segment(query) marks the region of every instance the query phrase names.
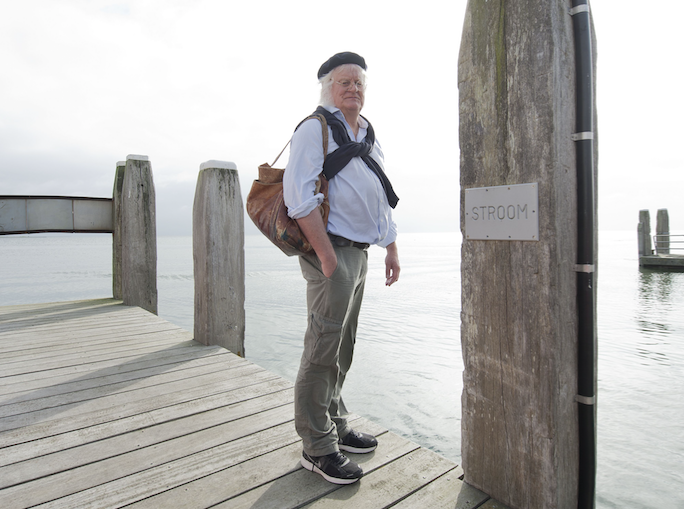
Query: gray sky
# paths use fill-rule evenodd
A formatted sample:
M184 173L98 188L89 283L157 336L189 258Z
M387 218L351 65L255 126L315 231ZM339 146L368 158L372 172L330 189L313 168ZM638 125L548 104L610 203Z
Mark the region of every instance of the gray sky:
M318 97L317 68L336 51L354 51L367 58L369 83L364 114L372 121L385 152L388 171L401 201L394 214L401 231L459 231L459 181L457 61L466 0L424 0L412 8L403 3L369 0L359 4L311 0L244 2L220 0L63 0L3 1L0 31L0 194L111 196L115 166L129 154L144 154L151 159L156 188L158 233L190 235L194 187L201 162L213 159L232 161L238 165L243 197L247 193L260 163L272 162L300 120L316 107ZM684 157L681 150L684 110L681 97L684 3L673 0L651 2L596 0L591 2L598 37L599 183L599 220L601 229L635 230L639 208L669 208L672 230L684 231Z

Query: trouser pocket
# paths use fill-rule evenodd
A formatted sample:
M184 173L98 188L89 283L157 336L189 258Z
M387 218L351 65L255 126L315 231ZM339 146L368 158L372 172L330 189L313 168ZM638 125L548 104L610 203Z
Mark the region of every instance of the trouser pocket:
M304 350L304 356L310 363L323 366L329 366L336 365L338 359L341 337L342 323L333 321L322 316L317 313L311 313L309 317L309 325L305 339Z

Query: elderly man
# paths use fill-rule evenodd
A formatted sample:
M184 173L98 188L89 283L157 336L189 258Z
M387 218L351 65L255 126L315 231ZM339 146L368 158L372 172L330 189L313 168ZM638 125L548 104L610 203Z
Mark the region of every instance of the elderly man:
M362 469L341 452L363 453L372 451L378 446L375 437L352 430L347 421L349 415L341 396L342 386L351 364L367 268L367 248L374 244L386 249L386 285L390 286L399 279L400 268L396 242L397 230L391 213L398 200L384 171L383 155L370 123L360 115L365 99L365 60L354 52L337 53L323 64L317 73L322 89L320 105L316 112L326 116L329 132L327 158L323 155L321 124L315 118L302 123L293 135L289 160L284 176L284 197L289 216L295 219L313 247L315 254L300 257L301 270L307 282L308 325L304 340L304 350L295 386L295 426L303 441L302 466L337 484L352 484L363 475ZM329 178L329 222L325 225L317 208L324 196L315 193L315 185L323 169Z

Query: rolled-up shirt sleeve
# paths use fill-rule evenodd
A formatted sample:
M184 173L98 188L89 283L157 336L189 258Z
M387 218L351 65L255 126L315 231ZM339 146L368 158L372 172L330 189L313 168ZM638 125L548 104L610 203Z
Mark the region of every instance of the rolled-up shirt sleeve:
M389 230L387 236L383 239L378 242L377 245L383 248L385 248L396 241L398 236L398 232L396 224L393 220L391 216L391 211L390 209L389 218Z
M315 187L322 169L324 160L322 142L322 133L320 120L310 119L300 125L293 135L291 142L289 160L283 178L283 190L284 202L288 209L288 215L294 219L305 217L311 213L315 208L323 202L324 196L320 193L315 193Z

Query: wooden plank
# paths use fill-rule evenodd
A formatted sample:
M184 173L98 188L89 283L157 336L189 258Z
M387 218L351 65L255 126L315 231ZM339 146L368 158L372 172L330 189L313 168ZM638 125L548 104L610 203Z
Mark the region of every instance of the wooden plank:
M11 445L73 430L150 411L154 409L196 399L206 395L229 391L277 377L259 368L250 366L226 372L226 377L231 375L237 378L223 378L219 376L207 376L195 383L195 387L186 390L182 385L188 382L160 385L155 391L143 390L110 397L105 397L85 404L74 404L56 409L49 409L0 419L0 430L6 430L0 436L0 447Z
M103 319L107 317L129 320L134 318L147 317L152 324L165 320L138 307L124 305L121 301L109 299L69 303L39 304L30 305L24 309L15 309L11 306L0 309L0 330L46 329L57 328L68 322L92 322L95 316Z
M45 359L32 364L30 361L9 363L3 366L3 376L10 376L34 373L41 371L62 370L66 367L75 367L81 365L86 365L85 370L90 370L89 364L105 360L117 359L122 360L128 358L133 360L138 359L143 355L148 356L153 355L160 350L164 349L187 348L198 347L198 344L191 340L187 339L179 342L168 343L154 343L150 345L142 345L138 347L113 349L103 353L95 353L91 356L86 353L79 357L75 357L59 358L63 362L58 362L53 359Z
M241 362L237 361L232 363L218 362L211 364L202 364L198 366L185 366L181 369L167 371L163 369L161 373L142 375L115 383L99 385L89 388L52 395L42 395L40 391L31 393L28 398L21 401L12 400L0 404L0 416L6 416L15 415L43 410L125 393L151 387L205 376L218 373L225 374L226 369L235 369L240 366L250 366L249 362ZM90 383L101 379L89 379Z
M248 362L234 356L227 356L225 360L223 355L218 353L215 355L185 358L176 362L159 364L136 370L104 376L92 376L84 379L71 377L65 379L62 383L52 384L45 387L24 389L12 393L0 394L0 405L44 398L111 385L184 370L221 363L225 367L226 362L232 367L240 363ZM21 385L15 388L20 389Z
M104 326L98 328L90 327L87 324L45 331L25 331L21 333L9 332L5 333L5 337L10 337L12 341L4 341L0 335L0 346L4 358L10 355L27 355L31 349L38 353L46 349L71 348L86 344L90 345L105 344L109 341L118 342L128 341L132 338L153 334L159 332L183 332L191 337L191 333L172 324L152 323L146 323L141 319L130 323L124 324L112 322L99 323Z
M66 347L81 346L87 344L96 345L110 339L114 342L121 342L128 341L132 338L147 336L158 333L172 333L185 334L192 338L191 333L172 324L153 324L137 321L124 326L113 324L109 327L93 328L88 329L88 325L67 327L63 329L54 329L47 331L25 331L21 333L8 332L0 337L0 345L3 353L22 352L33 350L39 351L44 348L54 348L59 345Z
M302 478L304 483L296 483L293 491L308 498L309 494L336 488L321 477L301 468L300 460L302 451L301 442L298 438L286 447L275 448L260 455L253 455L245 460L223 469L212 472L207 475L197 475L192 478L187 477L184 482L179 482L175 488L165 491L160 490L155 496L140 501L132 506L136 509L149 508L159 508L210 507L230 499L230 508L239 503L233 498L249 491L254 487L274 482L286 475L288 484ZM384 436L382 427L364 419L354 420L354 427L364 431ZM399 449L385 452L389 457L402 453ZM315 487L312 491L304 489L305 482L311 482ZM299 475L293 479L288 475L298 471Z
M480 507L483 502L489 499L488 495L465 483L458 478L460 469L455 468L404 499L393 507L393 509L409 509L420 508L441 509L472 509Z
M176 325L149 317L139 316L132 316L128 313L112 313L105 315L95 315L91 312L87 317L79 319L65 319L58 322L51 318L43 326L33 323L29 326L18 325L14 327L0 324L0 345L9 338L18 339L29 337L43 338L46 342L53 337L61 335L80 336L107 335L112 328L122 330L139 326L162 329L180 329Z
M242 418L236 422L230 422L187 434L182 428L184 421L173 421L170 426L180 428L175 431L176 437L163 442L140 448L101 460L94 464L83 465L0 491L0 506L6 509L28 507L53 500L119 480L159 468L162 473L175 461L184 462L190 457L200 454L215 461L215 450L228 447L236 448L232 443L261 432L267 432L271 429L281 427L292 430L293 408L291 404Z
M246 421L234 422L246 417L261 413L261 422L266 416L271 416L271 425L289 421L293 415L293 392L289 390L273 393L202 412L189 414L180 418L124 433L38 457L0 467L0 489L37 479L154 445L214 427L220 432L222 426L233 423L229 426L246 428ZM280 412L285 412L284 419Z
M245 472L238 477L238 472L232 473L247 486L256 486L252 490L239 487L226 487L221 489L222 502L212 507L221 508L249 508L253 507L281 509L300 507L307 503L332 496L340 487L326 481L319 475L300 468L301 446L291 451L291 457L284 456L281 461L288 465L294 465L290 473L275 469L270 475L274 480L264 483L265 473L275 465L280 456L272 458L264 458L268 463L258 458L239 467ZM418 450L419 446L393 433L383 433L367 424L353 425L360 430L375 434L380 442L377 450L369 454L352 454L348 456L361 465L364 470L364 477L353 485L353 493L377 472L401 458ZM182 487L190 491L197 490L201 487L194 488L194 484ZM204 497L199 507L206 507ZM220 497L212 494L211 502ZM224 487L225 482L219 484L213 483Z
M95 299L41 303L20 304L0 307L0 322L29 317L36 316L57 311L71 310L75 310L87 308L92 308L100 306L111 306L115 304L122 304L122 300L117 300L110 298Z
M140 340L133 338L123 342L113 342L108 345L95 345L91 348L87 341L75 348L61 350L44 354L34 354L31 350L23 357L14 357L0 364L3 374L0 378L26 373L58 369L65 366L94 362L108 358L124 358L133 356L142 352L155 350L160 351L176 348L193 347L202 347L194 341L186 331L165 331L139 336Z
M50 317L44 318L44 323L40 324L35 320L27 324L0 324L0 343L4 346L12 346L2 344L9 338L20 339L32 336L48 339L53 336L61 334L68 334L79 335L105 332L109 329L108 324L112 327L123 329L135 326L136 324L151 327L164 327L172 328L177 326L159 321L148 319L143 316L133 316L128 313L114 312L96 315L89 310L87 315L81 318L65 318L58 321Z
M29 314L25 319L19 321L0 322L0 337L6 337L10 334L20 337L24 334L37 333L50 333L68 331L72 329L79 331L91 328L95 331L105 328L104 324L111 324L117 327L124 327L133 325L137 323L156 326L164 325L178 327L159 317L138 308L128 307L118 303L103 309L99 308L83 309L77 313L73 312L49 315L31 319Z
M148 323L161 323L166 321L156 315L151 314L139 308L123 305L120 301L110 300L94 301L94 305L88 306L84 305L70 308L69 303L64 303L60 306L54 307L44 304L36 305L32 308L14 312L7 312L8 308L4 307L0 311L0 330L3 334L7 332L20 333L24 331L49 331L63 329L66 325L79 324L97 324L99 320L119 321L123 324L138 320L144 320Z
M155 495L169 488L175 487L242 463L254 457L260 457L272 451L297 443L299 439L292 423L286 423L210 449L196 453L162 465L158 465L133 475L128 476L46 503L43 508L66 508L83 507L108 509L134 503Z
M146 400L153 396L161 396L181 391L188 392L208 386L207 393L219 391L224 387L231 387L240 377L251 376L264 376L271 379L275 376L267 372L262 368L250 363L244 363L233 368L198 375L187 380L183 379L170 381L129 391L109 394L105 392L98 397L84 400L61 404L54 407L37 410L27 410L35 402L31 401L0 406L0 432L56 419L70 419L78 416L83 413L104 412L139 401ZM68 399L71 395L67 394L54 397Z
M126 417L88 426L60 434L37 438L33 440L16 443L3 449L0 458L0 466L28 460L82 445L103 440L139 429L147 428L190 415L203 412L273 394L287 402L288 398L282 391L291 391L292 384L284 379L274 378L260 383L238 388L232 391L220 393L186 401Z
M210 507L206 504L216 499L222 501L211 507L226 509L284 509L300 507L318 497L324 496L337 488L320 476L302 468L300 462L302 450L301 445L298 443L270 454L263 458L257 458L228 470L221 476L217 475L183 486L201 499L197 507ZM221 487L215 492L201 494L209 483ZM168 500L170 496L165 493L157 497L153 497L150 501L157 499ZM242 483L234 484L226 482L229 475ZM154 506L144 502L139 507L152 509ZM181 504L169 506L180 508ZM381 435L380 440L388 435ZM271 481L263 483L271 477ZM189 499L185 495L184 500Z
M129 356L110 357L100 360L92 360L88 363L61 367L43 371L24 373L20 373L5 377L0 377L2 381L0 392L17 392L16 384L25 384L26 388L35 387L42 387L52 384L56 384L65 379L73 380L76 375L82 380L92 377L104 376L131 371L147 367L175 361L186 356L190 358L216 354L215 347L208 347L192 342L183 342L161 349L157 347L137 351ZM230 353L222 349L225 354Z
M48 346L27 348L25 352L8 352L3 357L2 366L13 367L31 362L52 361L54 365L75 358L86 358L111 352L117 352L129 350L136 350L156 345L163 346L192 340L192 336L185 331L174 329L169 329L164 331L158 330L139 331L136 335L131 331L127 334L122 332L119 336L102 336L103 341L96 341L90 344L88 337L77 341L61 342L58 337L53 339ZM115 340L107 342L107 338Z
M421 448L364 476L361 483L345 486L305 506L309 508L344 508L348 507L350 497L354 497L354 509L373 509L379 507L385 507L419 489L436 478L453 469L455 465L427 449Z
M74 319L80 317L91 316L95 313L102 314L127 312L132 314L144 312L142 309L138 311L135 307L125 306L119 301L110 298L97 300L33 304L22 306L3 306L0 310L0 330L6 330L34 327L52 323L58 323L63 319L69 318Z
M457 479L461 471L451 462L364 419L356 418L354 428L380 436L380 446L373 454L351 455L367 472L359 483L341 488L300 467L301 442L293 427L293 384L222 349L202 346L191 340L191 334L142 310L122 306L120 301L104 300L0 308L0 507L114 507L131 504L136 507L270 507L277 508L348 504L351 494L359 508L380 506L473 508L487 497ZM34 314L40 316L39 323L31 322Z

